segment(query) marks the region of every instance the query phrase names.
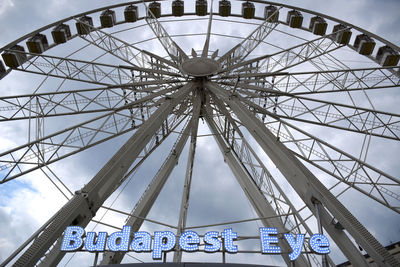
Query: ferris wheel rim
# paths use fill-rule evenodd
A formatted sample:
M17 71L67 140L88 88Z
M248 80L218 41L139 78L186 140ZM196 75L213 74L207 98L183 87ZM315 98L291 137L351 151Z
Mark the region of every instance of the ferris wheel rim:
M18 44L43 31L48 30L53 27L72 20L74 22L81 17L101 12L109 9L144 3L154 2L156 0L137 0L134 1L106 6L79 13L62 19L50 24L46 25L23 36L7 44L0 49L0 53L6 51L13 46ZM326 14L303 8L286 4L263 0L232 0L239 2L248 2L273 5L280 7L291 8L294 10L298 10L309 14L318 16L343 25L351 29L354 29L361 33L365 34L372 37L395 50L396 52L400 53L400 47L374 33L340 19L330 16ZM184 12L182 16L196 16L196 13L192 12ZM120 21L117 21L114 26L117 26L122 24L129 23L124 20ZM47 50L63 44L51 43ZM13 70L9 67L4 75L0 76L0 80ZM232 13L229 17L234 17L243 18L242 14L236 14ZM302 26L296 30L302 30L307 32L311 32L311 30ZM172 14L161 14L160 17L177 17ZM264 21L266 18L254 16L254 20ZM78 34L74 34L67 40L71 40L80 35ZM282 25L289 26L284 22L278 19L278 23ZM137 17L137 21L144 20L146 16ZM95 28L100 30L106 28L101 26ZM348 47L352 47L350 42L345 45ZM363 55L371 60L373 58L367 55ZM168 0L159 0L156 2L165 2ZM398 69L396 75L400 76L400 72ZM34 53L30 55L34 58ZM215 15L219 15L219 13L214 13ZM206 15L210 14L208 11Z

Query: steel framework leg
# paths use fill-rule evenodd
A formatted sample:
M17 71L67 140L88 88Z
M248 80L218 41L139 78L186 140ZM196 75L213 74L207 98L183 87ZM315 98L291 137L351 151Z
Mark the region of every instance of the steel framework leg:
M95 215L96 212L104 202L116 188L126 172L156 131L157 131L174 108L179 103L186 97L194 84L188 84L178 92L166 98L165 102L153 114L132 136L94 177L90 182L86 185L60 210L55 218L51 221L43 232L34 240L32 244L21 256L13 266L34 266L46 253L51 248L50 254L52 261L48 261L42 266L55 266L65 253L61 252L59 247L51 247L62 234L66 227L70 225L77 225L85 227Z
M145 218L153 205L171 173L177 163L184 146L187 142L191 127L190 121L189 124L183 131L180 137L177 142L172 149L172 151L163 164L161 168L151 182L139 201L134 208L132 212L132 216L128 217L125 225L130 225L132 230L130 238L133 239L133 233L139 230L143 222L141 218ZM103 254L103 258L100 265L119 264L122 260L126 252L112 252L110 251Z
M293 232L300 233L300 225L305 229L309 236L313 236L313 232L300 215L299 212L285 194L284 191L273 177L264 164L248 143L243 134L232 117L230 116L229 112L221 101L214 95L212 95L212 100L218 108L216 109L217 113L219 112L225 117L225 121L228 121L228 129L230 123L232 126L232 134L229 134L229 130L226 130L227 126L218 125L218 120L214 120L217 129L221 134L234 153L244 166L243 161L250 167L246 168L255 183L265 196L265 194L269 195L271 199L269 200L274 210L275 213L284 217L279 218L283 224ZM293 212L294 222L291 221L290 218L285 216L283 208L280 203L284 203L289 207L288 212ZM307 259L310 263L310 258L316 263L316 256L312 254L307 255ZM327 256L330 266L336 266L332 260ZM263 192L262 185L267 192ZM258 167L262 169L261 171L257 171ZM251 157L254 157L254 163L253 161ZM297 227L294 225L300 223ZM253 179L256 177L260 177L257 179ZM276 191L272 188L275 187ZM318 267L319 262L317 264Z
M207 81L206 87L210 89L213 93L223 98L241 122L255 139L278 168L305 203L311 211L315 214L315 207L311 200L312 197L320 201L329 211L342 224L358 243L364 247L374 260L383 266L398 266L397 261L387 251L361 224L329 191L293 154L293 153L280 142L276 138L247 108L237 101L240 96L232 95L223 89ZM321 220L325 228L330 235L341 248L343 252L350 261L357 266L362 266L366 264L365 260L357 249L344 233L338 233L332 224L333 219L326 210L321 208Z
M186 226L187 215L189 203L190 191L193 169L197 138L198 124L202 103L202 97L203 95L199 88L193 94L193 115L191 123L191 137L186 172L182 197L179 220L178 225L177 236L179 237L181 233L185 230ZM182 252L179 247L174 253L173 262L181 262L182 256Z
M208 110L205 117L208 125L227 163L234 174L238 182L255 210L260 218L270 217L276 215L272 207L260 190L254 182L249 173L227 143L223 139L218 131L211 114L209 110ZM276 227L280 233L289 232L282 223L279 218L275 217L267 220L263 219L262 222L265 227ZM302 255L296 260L296 265L301 267L304 266L311 266ZM284 251L291 251L291 248L288 243L281 239L280 244ZM288 254L284 254L283 257L287 265L291 264Z

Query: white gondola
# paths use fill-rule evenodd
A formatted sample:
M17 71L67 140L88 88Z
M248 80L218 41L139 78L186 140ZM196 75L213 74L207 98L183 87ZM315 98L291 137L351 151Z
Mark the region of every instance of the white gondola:
M312 18L311 17L309 28L313 33L313 34L322 36L325 35L327 28L327 23L322 17L316 16Z
M61 24L57 26L52 30L52 36L55 43L58 44L62 43L66 43L69 38L71 37L71 33L70 28L68 25L64 24Z
M76 22L76 26L77 32L78 34L83 35L89 34L92 30L93 25L93 21L91 17L87 16L82 16L84 17L79 18L78 22Z
M26 56L24 47L19 45L15 45L9 49L9 51L4 52L2 55L5 65L11 68L16 68L23 64L27 59L27 54Z
M388 46L383 46L381 47L380 47L377 53L376 58L380 65L385 66L383 67L395 66L398 64L400 57L400 55L392 48Z
M29 51L29 52L38 54L42 53L49 47L46 35L42 34L36 34L27 41L26 44Z
M224 0L220 1L219 2L219 15L225 17L227 17L231 15L231 5L230 1Z
M264 19L268 20L268 22L278 22L279 16L279 11L277 7L272 5L268 5L270 6L266 6L264 10Z
M292 10L288 12L287 18L287 22L290 27L295 28L301 28L303 20L303 18L302 14L298 11L294 10Z
M106 28L112 27L114 26L116 22L116 18L115 11L111 10L104 10L100 16L100 20L102 28L103 27L108 27Z

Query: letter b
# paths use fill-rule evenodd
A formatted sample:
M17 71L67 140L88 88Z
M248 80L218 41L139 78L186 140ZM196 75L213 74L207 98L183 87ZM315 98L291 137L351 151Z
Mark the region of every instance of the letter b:
M61 246L61 251L72 251L77 250L82 247L83 243L82 236L83 236L85 232L83 228L78 226L69 226L65 230Z

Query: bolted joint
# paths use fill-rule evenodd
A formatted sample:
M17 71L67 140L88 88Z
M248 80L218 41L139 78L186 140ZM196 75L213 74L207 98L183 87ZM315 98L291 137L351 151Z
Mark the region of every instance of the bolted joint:
M82 197L86 202L88 211L92 216L93 218L96 214L96 212L95 205L96 201L95 201L94 197L90 196L89 193L82 190L79 190L75 192L75 195ZM86 216L87 215L83 216L86 217Z
M316 197L312 196L311 198L311 202L315 205L321 205L321 203Z
M331 222L334 226L336 229L340 230L344 230L345 228L337 219L333 218Z

